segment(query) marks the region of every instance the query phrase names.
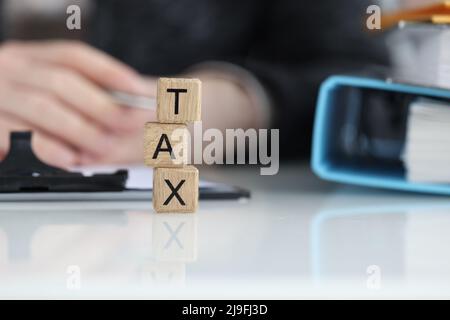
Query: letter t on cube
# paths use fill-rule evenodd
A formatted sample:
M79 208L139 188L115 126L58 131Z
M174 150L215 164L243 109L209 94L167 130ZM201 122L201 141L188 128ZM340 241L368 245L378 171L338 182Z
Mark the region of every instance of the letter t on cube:
M161 123L187 123L201 120L201 81L197 79L164 78L163 78L159 78L157 85L157 120Z

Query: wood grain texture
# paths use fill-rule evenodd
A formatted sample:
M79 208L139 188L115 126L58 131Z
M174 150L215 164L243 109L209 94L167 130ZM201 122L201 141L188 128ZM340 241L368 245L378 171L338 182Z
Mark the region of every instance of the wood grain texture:
M150 123L146 123L144 135L144 162L147 166L156 167L160 166L165 167L181 167L188 163L188 135L189 133L186 125L182 124L170 124ZM173 152L171 153L167 151L171 147Z
M192 213L196 211L198 207L199 189L199 171L193 166L188 166L181 168L155 168L153 176L153 206L155 211L159 213Z
M187 123L201 120L201 81L197 79L165 78L159 78L157 85L157 120L161 123ZM174 90L183 90L186 92L169 92ZM178 107L176 107L176 103L178 100Z

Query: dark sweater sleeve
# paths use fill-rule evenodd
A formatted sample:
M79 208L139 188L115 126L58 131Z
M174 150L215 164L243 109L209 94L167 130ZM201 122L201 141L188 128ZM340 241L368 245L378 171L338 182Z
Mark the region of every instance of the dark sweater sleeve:
M377 72L377 66L385 66L389 65L387 49L382 37L369 32L365 27L365 14L368 2L360 0L347 0L344 5L340 1L326 0L315 1L313 5L308 1L297 1L281 0L272 2L262 14L261 29L257 30L258 35L243 66L259 78L272 100L274 117L271 127L280 129L280 151L283 158L309 154L315 104L320 83L331 74L360 73L372 75Z
M91 28L91 43L131 65L141 72L153 75L176 75L197 64L208 61L223 61L236 64L251 72L260 81L271 100L273 108L273 120L270 127L280 129L280 153L282 157L305 155L309 151L316 97L320 83L330 74L361 72L374 65L387 65L387 52L382 38L376 37L365 29L365 18L368 0L348 0L344 2L333 0L318 0L313 2L306 0L176 0L169 1L149 0L98 1L94 24Z

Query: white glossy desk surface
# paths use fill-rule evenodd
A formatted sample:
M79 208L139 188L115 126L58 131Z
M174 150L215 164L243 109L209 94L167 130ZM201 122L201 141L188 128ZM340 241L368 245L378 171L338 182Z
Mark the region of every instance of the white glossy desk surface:
M226 168L218 170L201 170L203 177L228 182L252 189L252 199L244 203L230 201L202 202L199 213L192 215L158 215L152 212L150 202L120 203L0 203L0 298L223 298L228 299L253 298L450 298L450 198L436 197L336 185L320 181L311 174L307 166L282 165L278 176L260 177L257 168Z

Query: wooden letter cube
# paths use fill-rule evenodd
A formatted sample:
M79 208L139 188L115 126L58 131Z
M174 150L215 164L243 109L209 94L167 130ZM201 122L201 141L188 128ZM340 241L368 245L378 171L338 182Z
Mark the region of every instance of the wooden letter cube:
M146 165L156 167L160 166L169 167L180 167L188 163L188 145L189 133L186 125L178 124L170 124L146 123L145 127L144 142L144 161Z
M153 175L153 206L156 212L161 213L165 212L180 213L186 213L195 212L198 206L199 188L199 174L197 169L192 166L187 166L182 168L155 168Z
M163 78L159 78L157 85L157 120L161 123L187 123L201 120L201 81L197 79L164 78Z

